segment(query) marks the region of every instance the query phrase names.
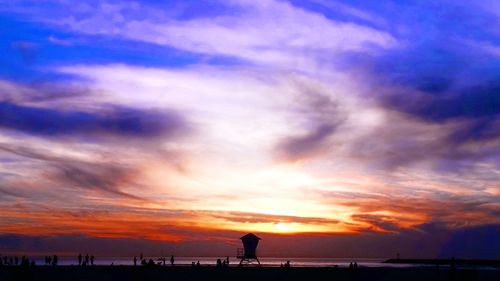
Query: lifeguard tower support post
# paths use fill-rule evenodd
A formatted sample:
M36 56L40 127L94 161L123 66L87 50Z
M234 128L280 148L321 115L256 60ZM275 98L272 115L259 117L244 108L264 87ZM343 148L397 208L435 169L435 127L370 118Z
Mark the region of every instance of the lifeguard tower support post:
M254 234L252 233L248 233L240 238L242 241L244 249L239 248L238 251L237 258L241 260L240 261L239 266L251 264L255 259L260 267L261 264L256 255L256 251L260 238Z

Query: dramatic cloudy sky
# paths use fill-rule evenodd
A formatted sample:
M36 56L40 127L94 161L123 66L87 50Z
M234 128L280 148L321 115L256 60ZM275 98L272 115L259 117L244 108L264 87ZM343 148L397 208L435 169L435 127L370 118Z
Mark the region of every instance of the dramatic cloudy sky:
M264 236L261 252L271 255L342 256L387 256L397 252L430 257L449 254L499 258L500 242L500 5L497 1L354 1L311 0L307 1L238 0L224 1L5 1L0 1L0 250L7 252L76 252L82 247L101 250L105 254L128 254L139 249L157 249L159 244L179 254L232 254L241 233L252 231Z

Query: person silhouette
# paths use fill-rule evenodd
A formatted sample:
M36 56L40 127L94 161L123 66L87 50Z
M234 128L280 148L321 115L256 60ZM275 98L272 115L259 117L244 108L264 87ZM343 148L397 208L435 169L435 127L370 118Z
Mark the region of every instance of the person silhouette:
M94 256L92 255L91 254L90 261L91 266L95 265L94 264Z
M134 265L135 266L137 266L137 258L135 255L133 259Z
M57 266L58 262L58 256L57 255L53 255L52 264L53 266Z
M226 259L226 265L229 266L229 256L227 256Z
M81 253L79 253L78 258L78 265L80 266L82 263L82 257Z
M174 255L171 255L170 262L172 267L173 265L174 267L174 260L175 262Z
M200 267L201 266L200 261L196 261L198 262L196 263L197 267Z
M85 262L88 266L89 262L89 257L88 252L85 257Z

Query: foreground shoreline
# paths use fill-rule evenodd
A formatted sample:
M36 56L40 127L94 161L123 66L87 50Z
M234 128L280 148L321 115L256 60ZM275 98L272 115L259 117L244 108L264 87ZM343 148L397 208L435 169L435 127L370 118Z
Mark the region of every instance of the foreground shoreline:
M56 281L60 280L77 281L119 280L118 281L157 280L216 280L220 281L229 280L247 281L254 280L309 280L313 281L330 280L345 280L352 281L359 280L374 281L435 280L465 280L477 281L488 280L500 280L500 270L460 269L400 268L359 268L354 270L346 268L330 268L308 267L287 268L265 267L232 267L228 268L206 267L151 267L117 266L97 266L89 267L67 266L36 266L34 267L0 267L0 280L4 281L17 280L25 280Z

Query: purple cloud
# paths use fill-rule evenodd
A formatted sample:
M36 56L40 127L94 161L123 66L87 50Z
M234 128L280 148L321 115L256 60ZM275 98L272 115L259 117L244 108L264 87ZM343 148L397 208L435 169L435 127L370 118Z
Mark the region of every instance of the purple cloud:
M187 125L180 115L172 112L139 109L120 107L112 107L104 111L98 112L92 112L43 108L15 104L7 102L0 102L0 127L6 129L20 131L25 133L47 137L54 137L77 136L85 138L89 138L109 135L116 136L138 138L149 138L153 137L173 135L183 131Z

